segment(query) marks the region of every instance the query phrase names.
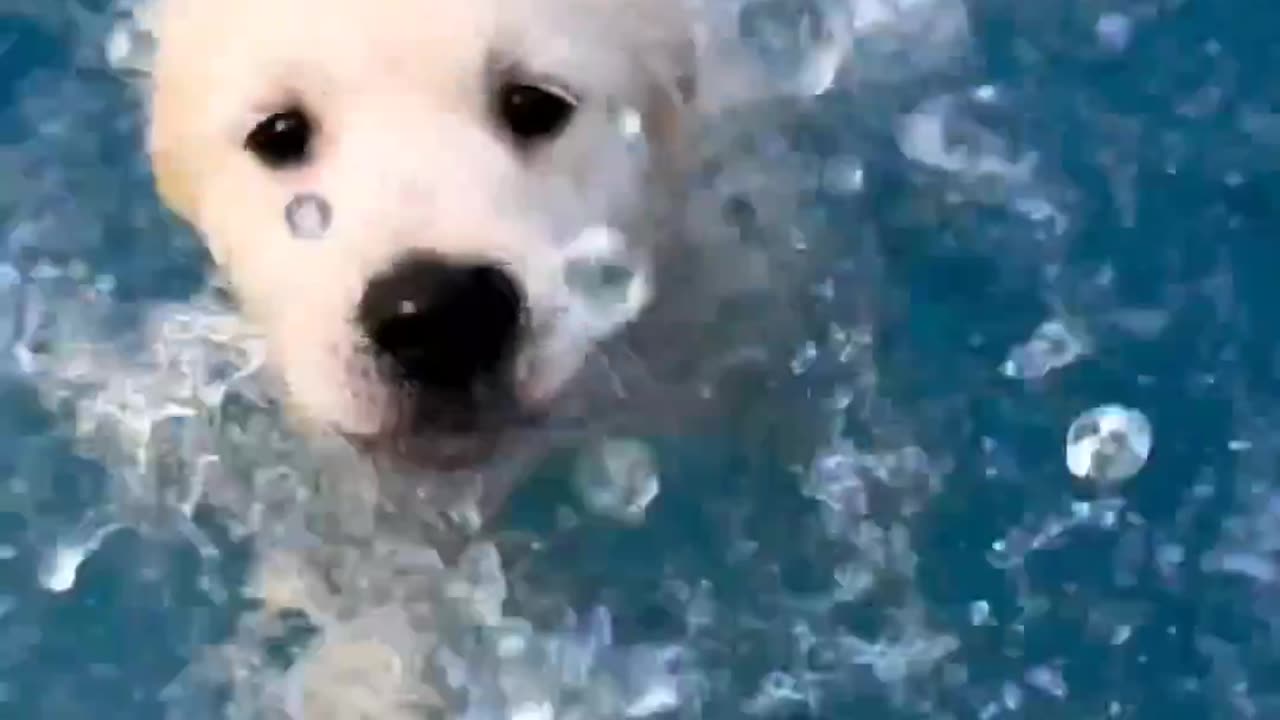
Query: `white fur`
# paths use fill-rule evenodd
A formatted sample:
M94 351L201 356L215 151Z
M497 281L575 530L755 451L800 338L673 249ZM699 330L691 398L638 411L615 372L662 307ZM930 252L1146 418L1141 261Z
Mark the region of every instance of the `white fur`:
M262 328L269 343L269 364L284 380L298 417L314 425L347 433L376 433L396 423L396 389L377 377L352 317L367 281L410 248L504 263L513 269L524 289L537 332L521 351L525 375L518 390L529 404L550 404L571 380L599 338L575 328L562 275L565 244L590 227L618 228L641 265L651 265L662 244L672 241L665 218L679 189L681 143L693 72L692 27L679 0L161 0L155 22L158 44L152 74L151 153L161 197L200 232L250 320ZM572 87L584 100L565 135L523 158L494 130L488 82L494 62L509 62ZM290 100L300 100L317 116L316 160L301 170L269 171L243 148L244 137L257 122ZM292 237L283 212L293 194L319 192L333 205L333 223L323 239ZM640 144L627 123L640 117Z

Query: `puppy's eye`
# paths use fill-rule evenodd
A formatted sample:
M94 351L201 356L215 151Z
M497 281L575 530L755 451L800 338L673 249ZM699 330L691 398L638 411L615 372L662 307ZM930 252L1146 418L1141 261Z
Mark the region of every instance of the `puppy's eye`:
M500 120L509 132L520 142L528 143L551 138L560 133L568 123L577 105L576 99L563 91L544 86L513 82L503 85L499 90L496 110Z
M292 108L267 116L245 138L245 147L267 166L274 169L301 164L307 160L314 129L310 117L301 108Z

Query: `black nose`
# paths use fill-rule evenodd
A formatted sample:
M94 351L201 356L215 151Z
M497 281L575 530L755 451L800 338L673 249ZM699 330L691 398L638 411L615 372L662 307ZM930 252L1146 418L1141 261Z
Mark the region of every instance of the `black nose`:
M376 351L391 362L404 380L424 390L452 395L473 394L483 385L502 382L518 341L524 308L522 293L509 273L494 265L451 263L437 256L419 255L401 260L368 283L358 308L357 319Z

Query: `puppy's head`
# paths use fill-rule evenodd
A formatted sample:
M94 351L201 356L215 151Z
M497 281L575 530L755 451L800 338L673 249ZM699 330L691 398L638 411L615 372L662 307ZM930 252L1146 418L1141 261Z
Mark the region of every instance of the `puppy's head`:
M161 197L200 232L250 318L267 332L273 362L301 418L418 465L445 468L470 465L490 454L503 438L548 410L570 385L586 355L644 304L679 161L683 110L693 89L690 21L677 0L159 0L158 49L153 70L151 155ZM623 269L621 312L600 314L574 287L572 276L594 258Z

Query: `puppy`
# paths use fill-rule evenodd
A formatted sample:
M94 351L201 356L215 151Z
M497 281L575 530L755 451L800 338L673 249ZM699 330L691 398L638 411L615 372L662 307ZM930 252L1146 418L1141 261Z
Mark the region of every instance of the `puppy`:
M157 48L151 75L149 147L158 190L165 204L197 229L247 317L267 336L270 366L282 380L292 415L310 428L342 435L370 455L399 467L446 472L482 466L518 436L563 409L587 359L662 292L665 257L679 243L684 150L695 92L695 55L690 15L680 0L377 0L156 0ZM567 288L574 247L620 259L629 277L625 318L597 322Z

